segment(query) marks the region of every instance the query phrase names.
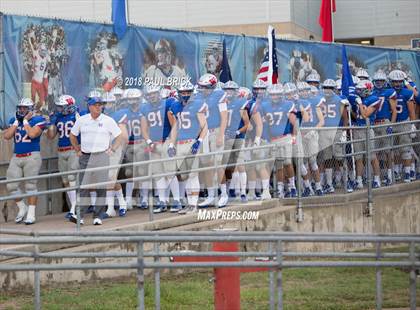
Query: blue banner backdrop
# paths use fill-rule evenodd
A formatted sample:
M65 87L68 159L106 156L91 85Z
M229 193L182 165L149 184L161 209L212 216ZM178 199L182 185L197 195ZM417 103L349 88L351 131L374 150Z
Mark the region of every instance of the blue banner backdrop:
M142 87L145 82L158 82L162 84L176 85L182 77L189 76L194 83L200 75L209 72L219 75L222 61L222 41L226 40L227 52L233 77L239 84L250 87L257 74L268 43L266 38L171 30L166 30L131 26L121 41L113 34L111 25L8 15L2 15L3 56L4 103L1 108L1 123L5 124L8 118L14 114L16 103L23 97L32 97L40 109L51 110L55 99L63 93L72 94L81 106L84 98L91 89L109 90L116 85L126 88L131 87ZM303 80L313 71L318 72L322 79L331 78L338 79L341 75L341 48L340 44L276 40L279 65L279 78L280 82ZM396 67L410 73L413 80L420 81L420 52L403 50L356 46L348 46L347 51L351 70L353 74L360 68L366 68L371 76L378 68L388 72Z

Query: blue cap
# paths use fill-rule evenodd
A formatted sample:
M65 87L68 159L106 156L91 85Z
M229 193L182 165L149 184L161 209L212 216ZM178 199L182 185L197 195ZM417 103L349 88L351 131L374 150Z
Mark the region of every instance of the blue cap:
M97 103L104 103L104 100L102 98L98 97L88 97L86 100L87 104L89 105L93 105Z

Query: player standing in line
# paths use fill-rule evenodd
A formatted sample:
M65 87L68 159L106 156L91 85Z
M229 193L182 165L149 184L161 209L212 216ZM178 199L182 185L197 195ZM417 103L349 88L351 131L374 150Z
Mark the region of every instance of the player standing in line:
M58 135L58 145L57 149L58 153L58 168L59 172L66 172L80 169L79 168L79 160L75 151L70 142L70 131L76 121L81 115L77 112L76 100L71 96L67 95L60 96L55 104L56 108L56 113L51 118L47 133L47 137L52 140ZM76 216L76 190L68 190L67 194L70 204L70 211L65 215L68 219L72 216ZM62 176L62 180L64 187L72 187L76 186L76 175L72 174Z
M14 139L14 154L9 164L7 172L7 180L14 179L23 177L38 176L42 163L40 152L40 137L46 125L44 117L34 114L34 104L32 100L28 98L23 98L17 106L16 116L11 118L9 122L9 127L4 131L3 135L6 140ZM15 223L20 223L25 219L25 224L29 225L35 223L35 210L37 202L37 196L31 196L27 198L28 207L22 199L15 199L18 209L18 213L15 219ZM37 193L37 180L25 181L25 190L27 194ZM7 189L13 195L19 195L21 192L19 187L19 183L7 183Z
M232 81L229 81L224 84L223 89L225 94L221 100L225 101L227 108L227 125L225 133L224 150L242 149L244 146L244 142L245 134L249 125L249 120L248 111L246 110L247 104L247 99L238 96L238 92L239 88L238 84ZM246 202L246 193L247 177L244 162L244 151L237 151L229 153L223 155L223 164L238 164L234 166L220 169L219 174L221 181L221 196L218 203L219 208L224 207L227 205L229 197L227 191L226 179L231 179L234 171L239 175L239 184L241 199L241 201Z
M140 109L143 102L143 93L140 89L131 88L125 90L123 96L124 101L128 107L127 112L128 135L129 139L124 161L128 163L137 162L148 161L148 154L144 153L147 146L142 136L141 127L141 113ZM128 167L125 168L125 174L127 178L143 176L147 175L148 168L147 165L140 165L142 166ZM149 181L144 181L136 188L141 188L142 199L140 207L142 209L148 209L148 190L150 183ZM132 201L134 186L140 182L126 182L126 198L127 208L131 209L133 204Z
M247 133L245 142L247 147L257 147L261 145L267 145L270 138L268 124L262 116L261 113L261 106L266 96L266 90L267 86L265 82L259 79L258 79L253 83L252 94L252 98L248 100L246 110L248 111L250 120L250 129ZM269 187L270 173L267 168L265 163L254 165L247 165L248 191L247 200L252 200L261 199L266 200L271 198ZM260 149L253 151L247 151L245 156L247 161L264 159L268 157L269 153L269 149ZM257 169L262 185L263 192L261 197L257 196L256 192L257 182Z
M146 87L145 92L146 103L141 108L141 128L143 137L147 144L151 160L163 159L168 158L169 135L170 135L171 128L168 117L168 113L172 102L171 100L164 100L160 97L161 87L158 85L151 84ZM153 212L158 213L165 212L169 201L169 196L166 192L166 188L170 187L173 196L174 202L170 210L172 212L179 212L182 208L180 203L179 190L179 184L175 174L170 177L163 177L154 180L156 185L159 199L159 203L154 207ZM176 171L176 165L172 160L167 162L151 164L152 175Z
M356 126L366 126L366 119L369 119L371 124L375 122L376 113L380 106L381 100L377 97L372 95L373 83L366 79L360 81L356 86L356 92L362 100L357 106L357 111ZM371 163L373 171L374 179L372 184L372 188L377 188L381 187L379 162L375 153L372 152L371 158ZM356 181L358 190L363 188L363 179L362 177L364 172L363 155L356 155L356 173L357 177ZM356 142L354 145L354 150L356 153L365 151L365 141L361 142ZM353 137L355 140L360 139L366 139L366 134L364 130L355 130ZM373 139L375 135L373 129L370 129L370 138ZM369 141L371 150L374 150L374 140Z
M404 87L405 73L399 70L395 70L390 72L388 77L392 88L396 91L397 97L397 115L396 124L393 131L397 133L406 133L398 137L396 145L410 144L412 141L409 132L415 130L415 125L406 124L404 125L399 125L398 123L409 121L413 121L416 119L415 110L414 95L413 91ZM407 146L399 150L404 168L404 182L408 183L411 182L411 175L410 177L412 158L411 147Z
M197 83L198 85L199 91L195 99L203 101L206 106L206 120L209 132L206 138L203 142L203 149L204 153L222 151L224 148L224 138L227 122L227 114L226 103L220 101L223 95L223 91L220 89L216 89L217 79L213 74L203 74ZM217 188L214 183L217 172L209 170L203 173L208 195L207 199L200 203L198 207L207 207L215 204L215 201L217 193ZM222 154L214 156L204 157L200 160L201 165L206 166L211 165L213 161L221 164Z
M123 156L128 140L127 124L128 122L128 109L121 108L121 105L116 106L117 99L112 92L104 93L105 109L104 113L114 119L121 131L120 140L121 138L121 143L111 154L109 160L109 165L117 165L121 164ZM119 208L119 216L122 217L126 215L127 209L127 204L124 198L122 187L120 183L108 185L108 188L106 194L107 209L102 218L115 217L116 213L114 208L115 196L118 200ZM109 169L109 179L114 182L118 179L119 168Z
M380 139L376 142L378 148L389 147L393 146L393 138L386 137L388 134L392 134L393 130L392 124L396 122L397 114L397 110L396 91L387 87L387 76L383 71L379 71L374 74L373 80L374 88L372 94L380 99L380 103L375 120L375 125L382 125L389 124L389 127L384 127L374 128L375 136L386 136ZM383 182L387 186L392 185L392 175L393 153L390 149L379 153L384 159L387 170L387 174Z
M203 141L208 132L206 117L206 106L202 100L197 100L192 96L194 87L189 81L181 84L178 90L179 97L179 101L173 102L168 113L169 120L172 128L168 148L168 157L180 156L184 156L182 160L177 160L177 170L181 172L180 177L181 181L186 181L186 188L187 192L188 206L178 212L181 214L197 212L198 199L200 187L199 177L197 172L188 172L199 167L199 162L195 155L201 152Z

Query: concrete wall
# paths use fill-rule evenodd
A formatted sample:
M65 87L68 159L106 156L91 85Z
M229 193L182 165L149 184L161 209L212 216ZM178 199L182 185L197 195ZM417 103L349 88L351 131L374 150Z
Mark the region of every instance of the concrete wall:
M287 204L274 200L249 206L246 210L260 210L260 216L259 221L212 221L198 222L196 216L173 217L168 219L122 227L120 229L139 231L148 230L210 230L216 228L236 228L243 231L286 231L314 233L338 233L342 232L351 233L384 234L389 233L420 234L420 190L419 181L411 184L404 184L375 191L374 205L375 213L373 217L365 217L362 212L366 205L366 193L360 192L349 195L337 195L305 200L304 211L304 223L296 223L294 215L295 211L294 201L289 199ZM56 283L95 281L106 278L114 278L132 276L135 272L127 270L75 271L41 272L42 284L53 286ZM302 243L298 244L286 244L285 249L289 251L342 251L366 248L370 248L370 244L351 243L343 244ZM0 285L3 290L7 290L25 287L29 288L32 284L33 272L2 272L0 276ZM64 249L63 251L75 251L79 252L106 251L134 252L136 247L132 244L115 244L111 245L88 245ZM209 250L209 244L195 242L181 244L161 245L160 250ZM99 263L119 261L123 262L134 261L125 259L116 260L110 259L44 259L41 263ZM266 244L256 243L243 243L240 248L247 251L258 250L265 250ZM57 250L64 245L41 245L41 252ZM29 259L7 259L3 258L2 263L28 263ZM230 207L229 210L244 210L243 206ZM20 250L30 250L30 246L21 246ZM152 245L146 244L146 251L152 250Z

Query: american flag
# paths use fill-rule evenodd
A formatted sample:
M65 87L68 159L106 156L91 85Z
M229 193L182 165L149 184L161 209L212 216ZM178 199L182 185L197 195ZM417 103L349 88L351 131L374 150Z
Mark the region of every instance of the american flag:
M263 80L269 84L278 84L278 63L276 50L275 35L275 29L271 26L269 26L268 31L268 49L266 49L262 63L258 72L257 79Z

